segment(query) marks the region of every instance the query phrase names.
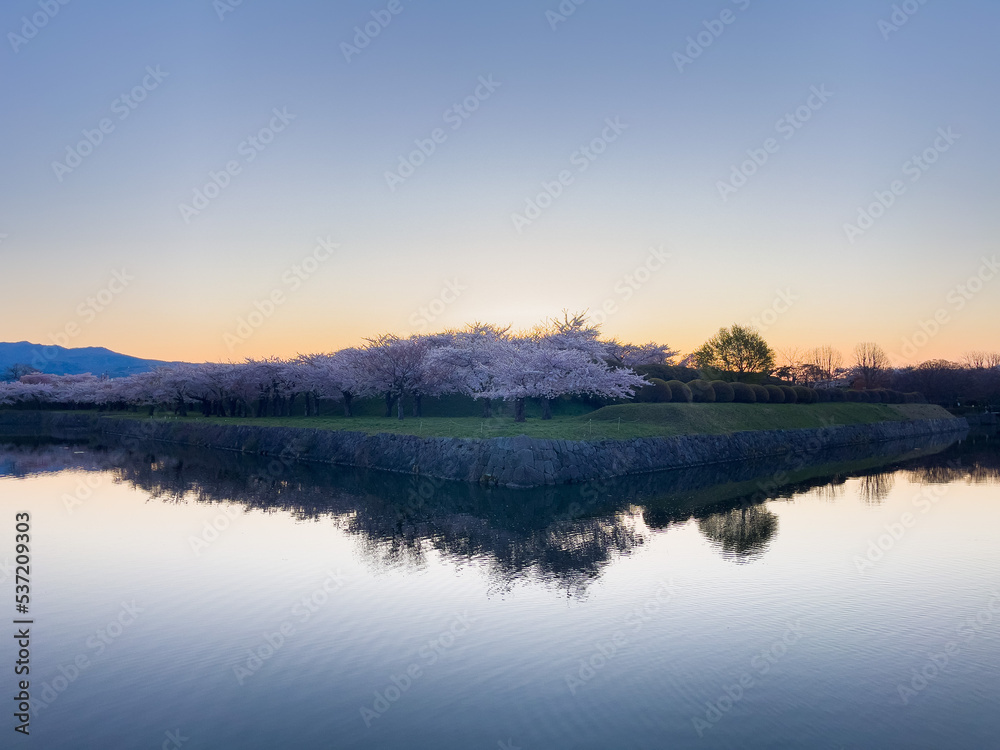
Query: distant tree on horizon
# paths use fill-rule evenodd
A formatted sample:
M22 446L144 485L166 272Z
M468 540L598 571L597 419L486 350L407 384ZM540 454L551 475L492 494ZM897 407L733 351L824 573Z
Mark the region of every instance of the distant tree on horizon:
M854 347L854 365L853 369L856 376L861 378L863 388L879 388L887 384L891 365L890 361L884 350L878 344L871 342L861 342Z
M775 353L757 330L751 327L735 324L730 328L720 328L716 334L693 353L699 368L719 371L735 375L737 380L752 374L766 375L773 371L775 366Z

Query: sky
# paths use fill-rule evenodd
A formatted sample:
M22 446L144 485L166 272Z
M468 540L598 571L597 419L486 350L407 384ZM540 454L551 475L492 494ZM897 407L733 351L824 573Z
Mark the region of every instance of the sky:
M755 324L776 350L831 344L847 354L860 341L877 341L898 365L998 347L1000 106L998 96L1000 4L986 0L812 3L752 0L677 3L589 0L484 2L253 0L7 0L0 9L0 295L0 340L108 348L148 359L211 361L334 350L386 331L407 336L483 321L526 327L561 312L588 309L609 338L662 342L689 353L723 325Z

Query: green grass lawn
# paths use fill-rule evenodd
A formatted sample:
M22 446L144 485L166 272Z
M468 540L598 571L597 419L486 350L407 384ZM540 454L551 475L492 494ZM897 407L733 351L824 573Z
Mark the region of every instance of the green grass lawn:
M487 419L472 417L408 417L402 422L394 418L359 416L348 418L341 416L242 418L209 418L193 415L184 418L167 415L158 418L222 424L276 426L355 431L370 433L390 433L445 437L504 437L524 434L536 438L583 440L615 439L707 433L720 434L751 430L810 428L835 425L952 417L945 409L934 405L897 405L842 403L767 405L725 403L721 404L651 404L641 403L605 407L585 414L555 416L550 420L531 418L519 425L510 417Z

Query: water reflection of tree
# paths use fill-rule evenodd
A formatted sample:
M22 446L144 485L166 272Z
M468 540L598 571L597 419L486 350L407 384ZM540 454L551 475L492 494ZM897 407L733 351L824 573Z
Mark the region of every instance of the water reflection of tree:
M845 478L841 475L835 475L830 477L828 483L818 486L813 489L814 496L826 502L835 502L845 495L846 483Z
M105 436L105 442L79 454L63 445L14 449L0 447L0 475L64 470L107 471L163 502L238 503L250 510L268 513L284 512L299 520L332 522L356 540L360 554L373 568L420 568L434 555L446 557L451 564L480 566L489 578L491 591L504 591L523 581L542 582L578 596L618 557L629 554L645 542L651 532L700 516L699 528L728 558L746 561L762 554L777 531L777 520L761 502L768 499L797 497L813 491L827 493L826 485L869 473L873 459L891 462L901 451L888 444L846 447L807 457L820 468L806 478L774 480L790 472L787 456L609 480L583 485L516 490L443 482L425 477L370 472L165 444L119 444ZM909 472L957 473L954 457L922 457L908 464L891 464ZM962 464L965 478L997 477L996 449ZM857 461L865 463L863 472L849 468ZM834 478L823 467L836 464ZM926 450L942 450L929 441Z
M741 507L713 514L698 520L699 530L708 538L720 546L726 556L741 562L754 559L763 554L778 528L778 518L762 504L758 505L743 504Z
M874 472L861 477L859 488L859 495L862 501L868 505L879 505L887 498L895 483L894 474L886 472Z

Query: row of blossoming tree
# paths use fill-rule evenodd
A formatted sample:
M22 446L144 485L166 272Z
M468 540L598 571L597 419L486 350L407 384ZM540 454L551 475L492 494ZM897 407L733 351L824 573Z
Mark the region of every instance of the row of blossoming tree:
M205 416L316 415L320 400L341 402L345 416L351 416L353 400L376 397L385 399L386 414L404 418L404 403L419 417L423 398L459 393L482 402L484 416L491 416L494 401L513 402L515 421L525 421L525 400L540 399L544 418L550 418L552 401L561 397L588 395L611 399L628 399L647 382L630 368L642 365L671 363L676 352L656 343L637 345L601 339L599 328L588 323L584 313L550 320L525 333L476 322L463 330L402 338L389 334L366 340L364 345L328 353L301 355L292 359L248 359L239 363L179 364L121 378L33 373L11 383L0 383L0 405L18 403L116 409L171 406L181 416L198 406Z

